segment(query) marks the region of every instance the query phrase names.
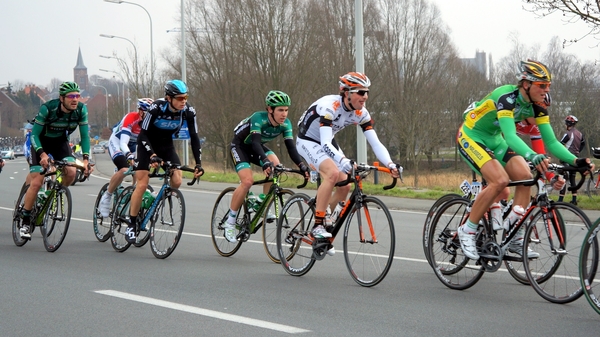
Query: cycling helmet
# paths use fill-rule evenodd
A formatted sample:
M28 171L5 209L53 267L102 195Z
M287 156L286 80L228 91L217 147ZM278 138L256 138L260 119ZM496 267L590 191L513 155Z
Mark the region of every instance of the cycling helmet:
M140 98L142 99L138 99L138 104L137 102L138 109L144 111L148 111L153 102L153 99L151 98Z
M171 80L166 83L165 87L165 94L172 97L178 95L182 94L186 94L188 91L188 89L186 85L183 81L179 80Z
M351 72L344 75L339 78L340 79L339 83L341 91L346 90L350 90L356 88L368 88L371 84L371 83L368 77L362 73L358 72Z
M24 127L24 128L27 132L28 130L32 130L33 126L34 125L30 122L28 122Z
M71 92L80 92L80 89L77 83L68 81L66 81L61 84L59 88L59 93L62 97L63 96Z
M521 61L518 71L519 71L516 76L518 80L526 80L534 82L536 81L547 82L551 82L552 78L550 72L546 66L540 62L528 59L527 61Z
M268 94L265 99L265 103L266 105L271 107L286 106L290 106L291 104L291 100L289 96L285 93L281 91L273 90L268 93Z
M576 117L572 115L568 115L565 119L565 124L570 127L571 127L577 124L578 120L577 117Z

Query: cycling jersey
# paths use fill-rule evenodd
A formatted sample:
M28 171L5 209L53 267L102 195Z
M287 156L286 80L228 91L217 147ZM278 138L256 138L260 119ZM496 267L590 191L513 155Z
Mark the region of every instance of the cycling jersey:
M582 133L574 127L573 127L566 131L566 132L563 136L560 141L569 151L575 155L579 155L579 154L584 147L586 142L584 137Z
M527 120L524 120L517 123L516 122L516 126L517 134L522 135L529 136L531 142L531 146L534 151L539 154L546 154L546 152L540 132L538 126L535 124L529 124Z
M570 153L558 142L550 125L549 116L546 106L542 103L531 104L525 101L516 85L504 85L494 90L480 101L472 104L463 114L464 122L458 135L458 140L463 154L470 151L469 147L473 141L482 144L484 152L489 143L489 149L503 148L512 150L527 159L536 154L526 143L517 136L515 122L519 122L534 116L544 142L550 152L565 162L574 163L575 157ZM483 160L482 165L487 160L485 155L481 153L481 149L475 149L469 156L476 161ZM497 139L497 135L504 135L501 139ZM507 146L500 145L505 141Z
M54 99L43 104L34 120L31 136L31 141L32 147L38 157L44 152L43 147L50 143L62 142L66 143L68 148L68 136L72 133L79 127L83 155L89 155L90 149L90 145L88 119L88 114L86 106L79 101L75 111L65 113L61 108L62 104L59 99ZM62 159L62 155L57 159Z
M140 123L141 123L139 112L129 112L113 129L109 141L109 152L112 158L123 153L128 153L126 152L134 153L136 150L137 139L141 129Z
M373 128L373 121L367 109L355 110L350 110L346 108L343 102L343 97L339 95L327 95L314 102L301 116L298 124L299 128L299 132L296 146L298 151L311 166L316 169L325 158L322 154L332 159L339 166L341 160L345 158L344 154L334 142L333 138L337 132L350 125L360 125L366 138L379 160L387 166L392 161L388 151L380 142ZM320 146L315 146L306 142L316 143Z
M250 167L249 162L261 166L267 155L273 153L268 147L263 145L277 137L282 134L289 156L298 166L302 161L295 147L293 140L292 125L287 117L283 124L274 126L270 122L267 111L258 111L241 121L234 129L234 137L230 146L232 158L237 172L241 169Z
M178 133L185 122L188 128L191 141L192 153L197 164L201 164L201 147L196 125L196 114L195 109L186 103L185 108L180 111L172 111L169 107L169 102L164 99L157 99L151 106L142 122L137 144L138 146L138 158L140 161L140 168L145 169L144 165L146 160L155 153L155 149L159 148L174 152L173 137ZM157 153L158 156L164 159L165 155L161 156Z

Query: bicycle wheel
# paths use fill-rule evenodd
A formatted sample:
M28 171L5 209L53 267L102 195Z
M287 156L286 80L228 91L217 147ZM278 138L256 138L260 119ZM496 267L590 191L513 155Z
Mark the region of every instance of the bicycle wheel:
M525 285L530 285L529 279L527 276L521 255L515 254L510 252L507 250L505 251L506 257L513 258L510 260L505 260L504 262L507 269L510 275L518 282ZM528 226L530 222L540 216L541 209L536 208L529 213L528 217L523 224L524 226ZM539 241L539 235L537 231L532 231L530 235L530 241ZM503 231L503 237L508 233L505 231Z
M392 264L395 250L395 233L393 220L389 211L383 202L374 197L364 197L361 203L354 206L346 221L343 244L344 248L344 256L348 270L355 282L364 287L371 287L376 285L384 279Z
M223 226L227 219L229 213L232 196L236 188L232 187L224 189L218 197L213 208L211 219L211 234L213 245L219 255L226 257L234 255L242 245L243 241L239 240L233 243L226 240ZM242 225L245 218L244 207L241 207L237 215L236 224L237 222L236 228Z
M110 231L111 233L110 238L113 249L118 252L124 252L132 245L126 240L125 233L129 224L129 215L131 195L135 187L131 186L127 186L121 193L116 200L113 210L110 225Z
M69 227L71 218L72 206L72 199L70 191L66 186L60 186L59 190L56 190L52 199L48 201L50 203L46 211L41 229L43 240L45 247L48 252L53 252L59 249L66 237Z
M150 221L146 226L146 228L141 228L143 221L147 214L148 210L149 209L140 208L140 210L138 214L137 219L139 231L137 232L136 241L133 245L138 248L143 246L149 241L150 235Z
M181 237L183 231L185 220L185 202L182 193L177 189L166 188L164 193L151 219L150 236L150 243L152 252L155 257L160 259L164 259L171 255L175 249Z
M580 297L583 293L579 279L579 255L584 237L591 226L591 222L585 213L572 204L561 202L554 202L549 205L547 216L543 216L542 212L532 220L525 233L525 238L530 238L524 241L524 251L527 252L529 248L540 255L537 259L523 259L524 268L528 278L535 291L543 298L554 303L569 303ZM533 236L537 240L532 240Z
M466 221L469 215L468 208L470 201L464 198L460 198L448 201L439 207L437 213L432 220L428 244L432 267L437 277L443 284L452 289L461 290L466 289L477 283L484 273L484 269L474 261L466 257L462 251L458 237L457 231L458 227ZM484 227L479 225L477 241L479 247L482 243L481 237L485 237Z
M22 226L22 221L21 214L23 207L24 197L29 186L24 183L22 187L19 195L17 200L15 204L15 208L13 212L13 217L12 232L13 240L16 246L22 246L27 243L28 239L21 238L20 234L20 230Z
M312 240L310 225L314 223L314 203L308 195L302 193L298 193L290 197L282 209L277 225L276 239L279 257L281 264L286 272L294 276L301 276L307 273L312 267L316 261L313 257Z
M585 236L579 259L579 275L583 293L590 304L595 311L600 315L600 280L594 280L597 271L599 255L598 239L598 235L600 232L600 220L599 218Z
M600 179L600 176L598 171L595 172L590 174L590 175L587 180L586 185L585 191L587 195L589 198L593 198L594 196L598 196L600 192L600 188L596 187L597 180Z
M95 236L98 241L103 242L107 241L110 237L110 217L104 219L100 213L99 208L100 201L103 195L106 191L108 187L109 183L106 183L100 190L96 199L94 207L93 220L93 228Z
M263 239L263 245L268 257L275 263L280 263L279 256L277 249L277 239L276 235L277 227L277 220L285 203L294 193L293 191L287 189L283 189L276 195L275 195L267 206L264 212L264 217L262 229Z
M432 265L431 260L429 254L428 242L429 232L431 224L431 221L436 213L437 209L445 202L456 198L462 198L463 196L456 194L448 194L439 198L431 207L426 217L425 222L423 228L423 248L425 256L431 267Z

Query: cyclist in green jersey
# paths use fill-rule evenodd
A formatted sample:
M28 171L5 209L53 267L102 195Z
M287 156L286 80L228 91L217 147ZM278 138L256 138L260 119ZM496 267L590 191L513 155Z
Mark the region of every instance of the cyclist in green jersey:
M270 91L265 99L266 111L258 111L241 121L234 130L234 137L230 145L231 156L241 183L236 189L232 197L229 214L225 227L225 238L231 242L236 242L235 223L237 214L253 182L251 163L262 167L264 173L268 176L274 166L280 163L276 154L264 144L282 135L289 155L292 160L308 177L309 168L302 160L296 149L293 139L292 124L287 117L291 99L286 93L279 91ZM264 194L268 193L271 184L263 184Z
M475 241L475 234L480 220L500 193L504 190L510 180L523 180L532 178L527 161L531 161L542 174L547 170L549 160L545 155L534 151L517 135L515 123L525 120L538 126L545 146L554 155L563 161L576 166L593 166L589 158L578 158L572 154L557 140L551 127L547 108L550 102L549 95L551 83L551 74L545 65L537 61L529 60L520 62L517 85L505 85L497 88L480 101L472 104L463 114L464 122L457 133L457 144L462 158L487 181L487 186L477 197L471 209L470 217L464 225L459 228L458 234L463 252L470 259L479 259ZM512 218L518 219L519 213L516 206L526 207L530 199L529 186L516 186L515 191ZM509 251L516 254L522 254L524 226L509 245ZM527 258L539 257L538 253L528 250Z
M79 101L81 96L79 86L74 82L63 82L59 88L59 98L47 102L42 105L34 121L30 137L31 145L31 156L30 171L28 179L30 186L25 196L22 214L23 220L20 234L22 238L30 239L30 213L40 188L43 183L44 176L39 173L48 168L50 155L55 159L75 162L69 143L69 135L79 127L86 176L90 174L89 161L89 154L90 146L87 107ZM61 183L65 186L69 186L76 178L76 167L65 167Z

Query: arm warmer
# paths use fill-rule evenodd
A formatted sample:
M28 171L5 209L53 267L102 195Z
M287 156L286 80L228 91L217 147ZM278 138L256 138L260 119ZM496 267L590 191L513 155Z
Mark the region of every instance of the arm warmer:
M376 156L382 164L383 164L387 167L390 163L393 163L388 151L384 145L380 141L376 133L372 128L364 132L365 137L374 151Z
M324 151L329 157L333 159L336 164L339 164L343 158L345 158L342 152L337 149L332 143L333 135L331 126L322 125L319 130L320 132L320 139L322 147Z
M299 166L302 161L302 159L298 153L293 139L287 139L283 140L287 149L289 155L292 160L295 164Z

